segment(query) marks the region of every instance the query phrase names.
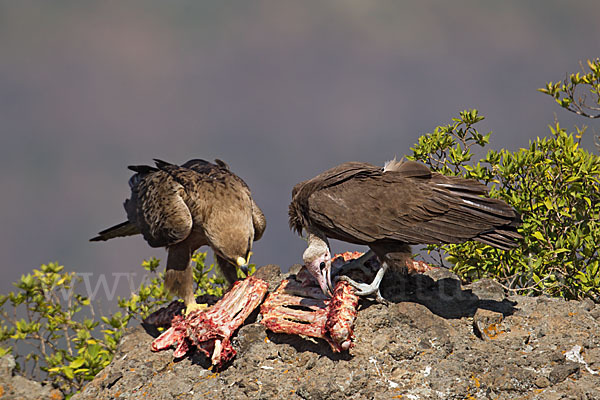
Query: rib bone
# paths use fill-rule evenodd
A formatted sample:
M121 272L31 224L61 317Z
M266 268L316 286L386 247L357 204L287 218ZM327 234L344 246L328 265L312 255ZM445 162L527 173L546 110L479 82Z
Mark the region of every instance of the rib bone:
M211 358L212 364L219 367L234 357L236 353L231 344L231 337L263 299L267 291L268 285L265 281L250 277L244 280L236 282L231 290L219 301L213 306L204 310L193 311L187 316L179 315L173 318L171 327L153 341L151 347L153 351L159 351L175 345L174 357L178 358L183 356L193 347L197 348Z
M262 318L261 323L270 330L277 333L297 334L326 340L334 352L339 352L347 350L353 346L353 325L357 313L358 297L354 295L354 289L345 282L340 282L336 285L332 299L327 300L320 290L316 291L314 287L306 286L296 280L284 280L276 291L269 295L261 307Z

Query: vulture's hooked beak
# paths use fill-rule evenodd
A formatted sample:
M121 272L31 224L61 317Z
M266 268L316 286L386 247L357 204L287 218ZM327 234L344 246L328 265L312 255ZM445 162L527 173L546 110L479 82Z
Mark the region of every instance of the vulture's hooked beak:
M247 276L248 274L248 269L249 259L249 255L247 260L242 257L238 257L236 261L237 266L238 266L243 273Z
M324 294L332 297L333 290L333 286L331 282L331 260L327 259L323 260L320 258L307 265L307 269L316 280Z
M333 292L334 290L331 278L331 259L330 259L326 262L321 264L325 264L321 270L322 275L326 283L327 291L323 290L323 287L321 287L325 294L330 294L328 295L333 296Z

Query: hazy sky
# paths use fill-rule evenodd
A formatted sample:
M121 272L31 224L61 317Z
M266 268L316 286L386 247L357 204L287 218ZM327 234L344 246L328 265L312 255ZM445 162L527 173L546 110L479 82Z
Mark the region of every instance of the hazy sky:
M263 239L255 244L253 260L256 264L276 263L285 268L300 261L305 242L288 230L287 209L293 185L339 163L354 160L378 163L406 154L419 136L448 121L462 109L477 107L486 118L480 129L493 132L491 147L515 149L528 145L529 139L546 135L555 114L566 127L586 123L599 134L599 123L578 118L555 106L550 98L535 91L547 81L563 79L566 72L577 71L579 61L600 56L600 1L294 1L142 1L52 2L0 1L0 175L1 292L8 290L11 282L45 262L59 261L70 271L104 273L141 272L140 261L153 255L165 259L165 250L149 248L140 236L89 244L88 239L100 230L124 220L123 200L129 195L127 165L150 163L154 157L181 164L191 158L222 159L249 184L269 223ZM584 140L586 148L593 149L592 131ZM121 285L117 294L127 294L127 285ZM346 250L337 243L334 250Z

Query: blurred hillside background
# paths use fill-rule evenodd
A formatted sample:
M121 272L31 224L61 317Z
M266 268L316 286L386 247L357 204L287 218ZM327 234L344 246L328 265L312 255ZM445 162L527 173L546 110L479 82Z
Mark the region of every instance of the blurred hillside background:
M249 184L269 223L263 239L255 244L252 261L258 265L276 263L285 268L300 261L306 243L288 229L287 209L293 185L339 163L352 160L379 163L406 154L419 137L467 108L478 108L486 118L479 131L494 131L490 147L514 150L527 145L530 138L546 135L555 115L569 130L575 123L591 125L583 144L591 151L600 124L568 114L536 89L579 69L578 62L600 56L600 1L367 1L144 1L117 1L0 1L0 238L0 292L10 291L12 282L42 263L57 260L70 271L100 273L120 273L143 273L140 261L153 255L166 260L165 250L149 248L140 236L99 243L87 242L96 232L124 220L123 200L129 195L127 165L149 163L156 157L179 164L193 158L222 159ZM116 294L127 295L130 289L123 280ZM337 243L334 250L346 250Z

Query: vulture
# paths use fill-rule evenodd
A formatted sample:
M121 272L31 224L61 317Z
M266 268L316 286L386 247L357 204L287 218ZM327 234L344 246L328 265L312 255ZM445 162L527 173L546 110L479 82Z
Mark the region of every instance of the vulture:
M193 159L179 166L155 159L155 167L143 165L128 166L135 173L130 179L131 197L124 202L127 217L126 221L102 231L89 241L103 241L116 237L141 234L151 247L166 247L168 253L165 276L165 285L170 292L182 298L186 306L186 313L201 307L195 301L191 258L195 250L204 245L210 246L214 252L216 261L230 286L237 280L237 266L246 272L253 242L260 239L266 227L266 220L263 213L252 198L250 189L243 180L230 171L227 164L218 159L213 163L198 159Z
M375 294L378 301L384 301L379 290L379 284L388 268L404 268L406 262L411 256L410 244L461 243L472 239L505 250L516 247L521 236L516 230L520 224L520 216L516 210L502 200L485 197L489 191L486 186L475 180L435 173L422 163L393 159L382 167L360 162L347 162L332 168L311 179L299 183L293 189L291 202L289 206L289 226L301 236L303 231L307 234L308 246L303 255L303 260L307 268L317 281L325 294L332 291L331 272L331 256L328 238L368 246L371 250L360 259L360 263L376 255L382 265L371 284L357 283L345 277L357 290L357 294L365 296Z

